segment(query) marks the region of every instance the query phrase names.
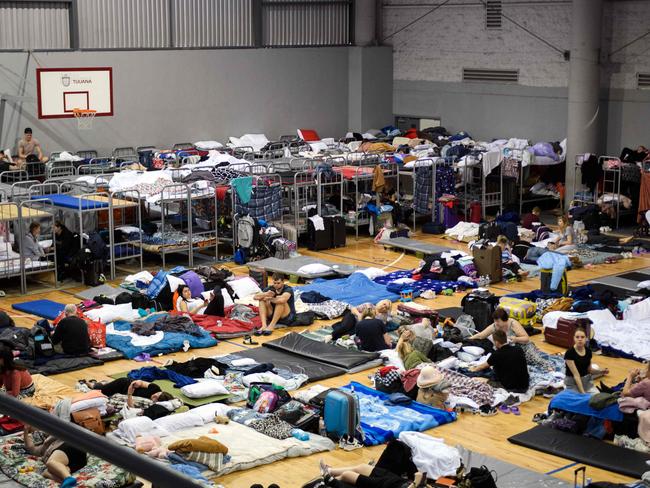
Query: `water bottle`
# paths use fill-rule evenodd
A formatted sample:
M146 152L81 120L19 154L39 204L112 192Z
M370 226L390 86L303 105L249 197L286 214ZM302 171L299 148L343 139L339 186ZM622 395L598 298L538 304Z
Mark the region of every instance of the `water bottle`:
M309 434L300 429L296 428L295 428L291 430L291 435L295 438L302 441L308 441L310 438Z

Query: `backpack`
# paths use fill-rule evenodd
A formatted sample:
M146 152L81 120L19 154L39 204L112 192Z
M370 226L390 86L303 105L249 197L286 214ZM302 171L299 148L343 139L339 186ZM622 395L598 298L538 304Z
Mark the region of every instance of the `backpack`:
M254 249L259 245L260 233L259 235L260 227L258 221L249 215L239 216L236 220L237 236L237 242L240 248L249 249Z
M35 358L50 357L54 355L54 348L49 335L44 327L37 324L30 329L30 347L33 352L33 357Z
M535 231L535 236L533 240L533 242L539 242L549 238L551 230L548 227L544 226L538 226Z
M328 436L338 439L345 437L352 438L357 437L357 434L362 433L360 425L360 412L358 398L351 392L336 389L329 392L325 397L323 414L325 427Z
M278 398L279 400L278 394L274 391L268 390L262 392L259 396L253 407L253 410L259 413L265 414L274 412L277 408Z
M459 488L497 488L497 485L491 471L484 465L480 467L473 467L462 477L462 481L458 484Z
M250 383L246 406L249 408L253 408L257 410L256 405L257 405L264 392L272 392L275 396L275 398L272 410L268 410L262 413L269 413L274 411L278 408L291 401L291 397L287 391L281 386L270 383L256 382ZM266 397L267 402L271 400L271 398L268 394Z
M99 435L104 434L104 425L98 408L90 408L71 413L73 422L78 425Z

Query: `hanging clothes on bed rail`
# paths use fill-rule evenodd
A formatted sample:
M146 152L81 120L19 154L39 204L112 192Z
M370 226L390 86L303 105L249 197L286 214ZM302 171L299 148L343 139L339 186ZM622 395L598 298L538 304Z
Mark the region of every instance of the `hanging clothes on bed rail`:
M264 219L268 221L277 220L281 218L282 210L282 189L281 185L267 182L263 177L252 177L252 185L249 202L244 202L240 194L240 189L236 188L234 195L236 213L244 215L248 214L253 217L259 219ZM242 179L242 177L232 181L231 184Z

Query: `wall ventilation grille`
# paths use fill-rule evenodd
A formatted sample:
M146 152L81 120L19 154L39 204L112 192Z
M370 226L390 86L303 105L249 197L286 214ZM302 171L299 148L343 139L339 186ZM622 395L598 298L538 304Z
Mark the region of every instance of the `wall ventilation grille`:
M502 28L502 0L487 0L485 5L486 7L486 29L491 30L497 30Z
M468 82L482 82L505 83L518 83L519 74L518 70L499 70L479 69L463 68L462 80Z
M637 73L637 87L641 89L650 89L650 73Z

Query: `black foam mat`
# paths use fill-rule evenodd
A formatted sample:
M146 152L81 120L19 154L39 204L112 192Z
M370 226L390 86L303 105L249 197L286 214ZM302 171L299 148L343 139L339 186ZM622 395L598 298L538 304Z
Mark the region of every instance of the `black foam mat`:
M438 309L437 311L440 318L451 318L455 320L456 319L462 314L463 314L463 311L461 307L447 307L449 308Z
M646 461L650 460L650 455L641 452L610 444L600 440L579 435L560 431L546 426L537 426L529 430L508 438L511 443L606 470L639 479L648 469Z
M630 272L624 274L618 275L619 278L626 279L634 281L639 281L639 282L643 281L650 280L650 274L638 272Z
M624 298L630 296L637 294L639 294L634 292L634 291L602 283L594 282L590 283L590 285L595 292L601 292L607 290L612 291L616 296Z
M277 368L288 370L295 374L306 374L310 382L319 381L341 375L346 372L344 369L315 361L282 351L266 347L258 347L231 354L234 356L253 359L259 363L271 363Z

